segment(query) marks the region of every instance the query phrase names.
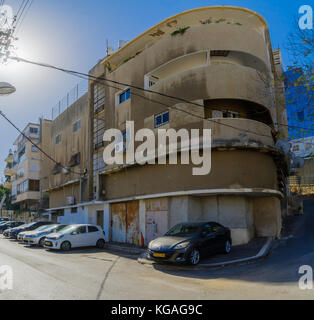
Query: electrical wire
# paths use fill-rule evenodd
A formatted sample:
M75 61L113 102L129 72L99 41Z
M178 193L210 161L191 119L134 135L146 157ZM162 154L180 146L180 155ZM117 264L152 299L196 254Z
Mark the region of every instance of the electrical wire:
M105 86L113 88L119 90L123 89L123 88L106 85L102 82L108 82L120 85L124 87L128 87L146 92L173 99L182 102L194 105L199 107L204 108L204 106L200 104L183 99L178 97L172 96L151 90L142 88L140 87L102 77L98 77L87 74L81 72L70 70L63 68L54 66L49 64L37 62L32 61L18 57L8 57L14 60L23 62L35 65L53 69L61 71L81 78L86 80L93 79L96 83L101 83ZM269 136L262 134L256 132L240 128L235 127L231 125L225 124L212 119L205 119L190 112L169 105L135 93L136 92L132 92L132 94L141 97L145 99L165 106L168 108L172 108L198 118L221 125L225 126L241 131L255 134L261 136ZM283 126L292 127L292 126L284 124L278 123L274 123L274 124ZM309 128L302 128L310 131L314 131ZM250 113L251 115L256 113ZM259 113L264 113L262 112L256 112Z
M17 22L16 26L16 30L15 30L17 34L19 32L22 25L29 11L31 6L32 6L34 0L30 0L29 4L26 10L24 16L22 11L20 22Z
M76 71L66 69L47 64L32 61L18 57L8 57L11 59L31 64L53 69L61 71L75 76L82 77L87 77L84 79L91 79L99 81L104 81L132 88L146 92L152 93L161 96L169 98L178 100L178 101L198 106L204 108L204 106L184 99L168 95L158 92L131 85L121 82L107 79L102 77L96 77L91 75ZM238 130L243 132L250 133L261 136L269 137L269 135L265 135L257 132L236 127L223 123L217 121L212 119L205 119L190 112L163 103L159 101L153 100L149 98L139 95L132 91L132 95L136 95L146 99L162 105L167 106L167 108L172 108L198 118L211 122ZM113 88L121 90L121 89L111 86ZM103 84L105 86L111 87L110 86Z
M51 157L51 156L42 149L35 143L26 135L9 119L7 117L0 109L0 115L15 128L18 132L34 146L49 159L57 165L62 168L67 170L72 173L75 174L81 175L83 173L76 172L67 167L64 166Z

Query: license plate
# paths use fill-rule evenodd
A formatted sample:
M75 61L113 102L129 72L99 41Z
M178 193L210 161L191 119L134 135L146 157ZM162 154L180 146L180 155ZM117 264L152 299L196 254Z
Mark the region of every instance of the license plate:
M154 253L153 255L154 257L163 258L166 256L165 253Z
M48 246L51 246L53 244L49 241L47 241L44 243Z

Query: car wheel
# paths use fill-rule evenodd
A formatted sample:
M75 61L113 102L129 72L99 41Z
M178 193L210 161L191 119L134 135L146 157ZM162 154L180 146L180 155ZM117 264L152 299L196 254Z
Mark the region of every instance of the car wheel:
M231 244L229 240L226 240L224 248L224 252L227 254L230 253L231 249Z
M200 259L200 253L198 249L194 248L191 252L189 258L189 262L193 265L197 265L199 263Z
M105 241L103 239L99 239L96 244L96 247L100 249L103 249L105 246Z
M69 251L71 249L71 245L69 241L64 241L61 245L60 247L62 251Z
M41 238L39 241L39 245L40 247L44 247L44 245L45 237Z

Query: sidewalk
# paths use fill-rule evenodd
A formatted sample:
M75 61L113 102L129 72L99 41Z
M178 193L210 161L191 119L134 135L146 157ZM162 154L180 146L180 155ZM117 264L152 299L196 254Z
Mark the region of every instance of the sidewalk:
M228 254L219 254L203 259L198 265L192 268L198 267L213 268L250 263L261 259L267 256L269 253L273 243L273 238L255 238L247 244L243 245L233 246L231 252ZM138 258L138 262L142 264L148 264L152 265L157 263L156 262L146 259L146 254L142 253L140 257Z

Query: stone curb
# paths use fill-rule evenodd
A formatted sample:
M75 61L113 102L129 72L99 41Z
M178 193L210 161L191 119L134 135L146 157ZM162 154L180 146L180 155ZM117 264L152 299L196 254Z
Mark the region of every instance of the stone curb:
M120 245L110 244L107 243L105 247L107 249L111 251L116 251L125 253L130 254L136 255L143 254L146 250L138 248L126 247Z
M256 255L250 257L232 260L216 263L203 264L201 263L196 266L189 267L194 270L196 269L209 268L219 268L223 267L239 265L243 264L252 263L264 258L269 254L275 240L271 237L269 237L264 245ZM143 254L137 259L140 264L144 264L151 265L156 264L156 262L149 260L145 258L145 254ZM190 268L186 266L185 269Z

